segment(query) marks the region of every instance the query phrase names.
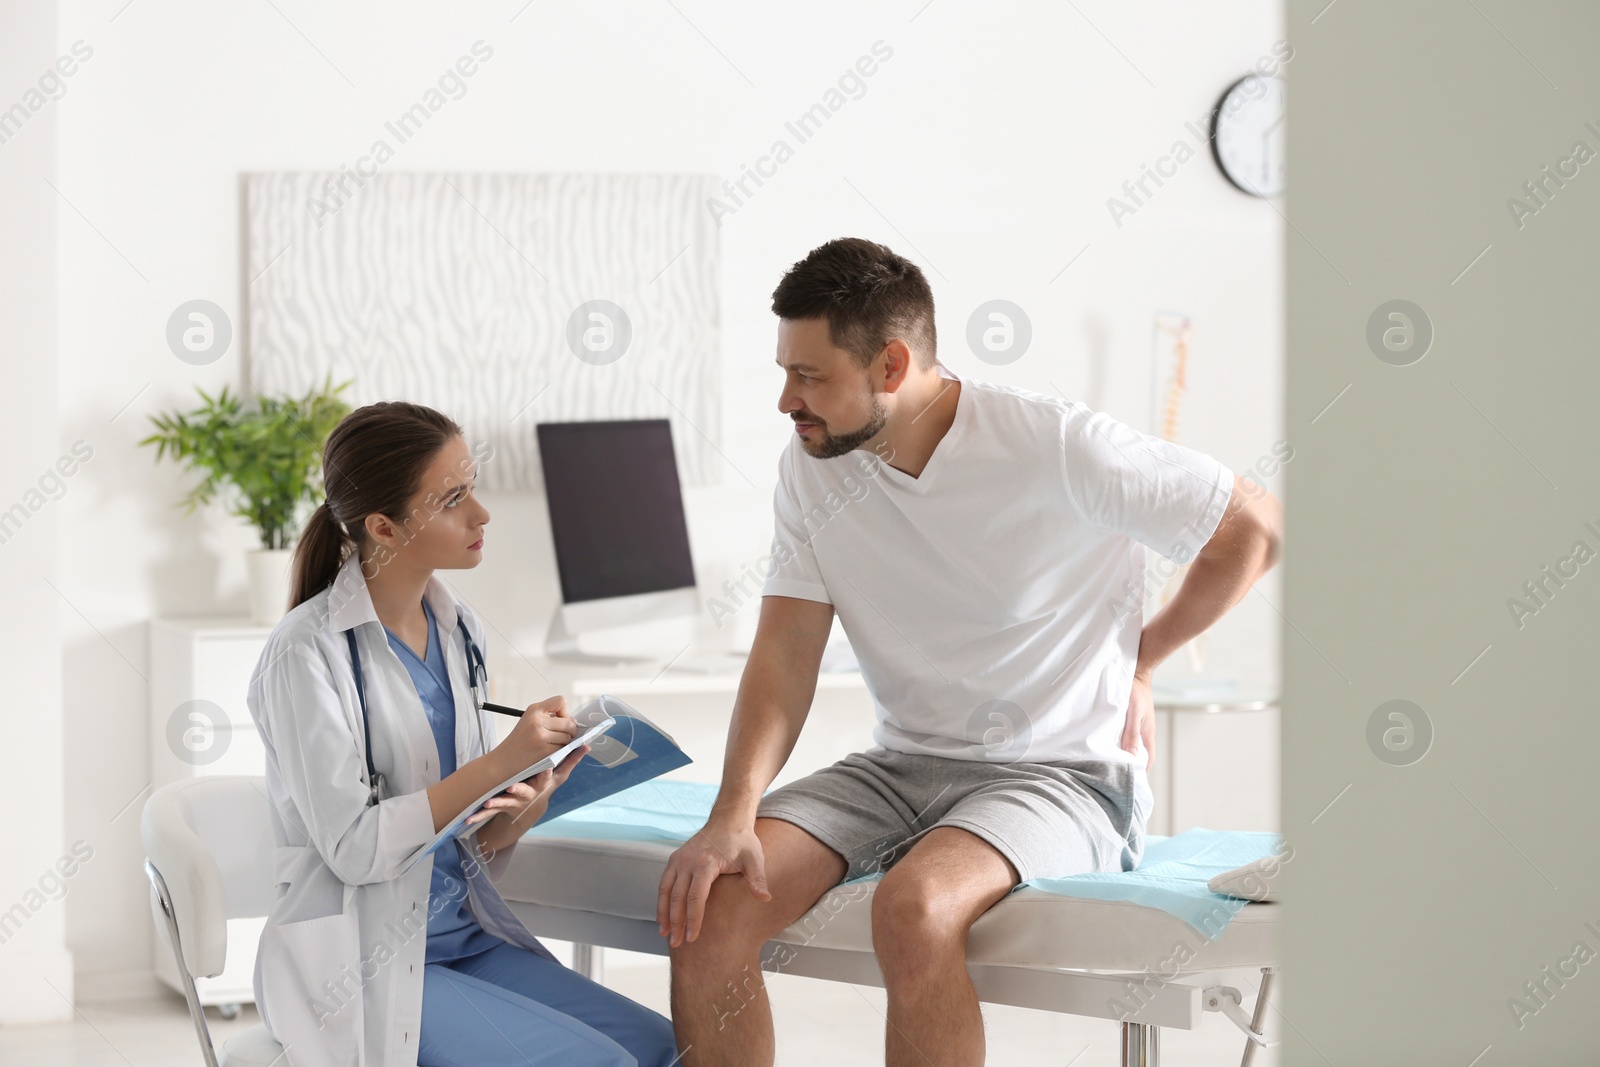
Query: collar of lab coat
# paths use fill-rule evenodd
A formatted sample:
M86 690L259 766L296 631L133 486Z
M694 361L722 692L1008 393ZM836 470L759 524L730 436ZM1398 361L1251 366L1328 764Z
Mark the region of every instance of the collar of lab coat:
M378 630L361 639L377 670L390 669L400 697L401 718L411 743L418 751L431 752L435 743L421 699L400 660L391 652L377 615L358 556L354 552L343 563L330 589L327 627L334 636L371 622L380 625ZM436 617L456 708L456 755L458 767L488 748L487 739L493 736L488 712L474 708L463 642L453 639L461 614L481 645L481 625L469 609L459 608L456 598L445 583L433 574L425 585L424 596ZM430 785L440 780L430 767L431 777L422 784ZM498 875L496 865L491 862L489 870ZM476 736L478 748L471 743Z
M358 553L352 551L341 567L333 583L330 598L329 625L332 632L339 633L366 622L379 622L371 597ZM442 638L453 633L457 626L458 609L456 599L445 584L435 575L430 575L424 590L424 598L433 610Z

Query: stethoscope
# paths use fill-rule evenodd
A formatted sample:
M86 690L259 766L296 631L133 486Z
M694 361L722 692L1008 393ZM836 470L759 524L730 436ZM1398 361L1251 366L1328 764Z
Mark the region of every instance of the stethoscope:
M376 771L372 755L372 748L367 700L365 696L363 674L354 628L346 631L353 673L363 720L364 751L369 787L369 806L377 803L387 791L385 777ZM474 710L480 712L487 706L479 687L487 688L487 668L482 652L470 635L463 617L458 614L458 625L464 641L467 663L469 686ZM482 726L478 715L474 715L474 724L478 731L481 748L487 749L483 742Z

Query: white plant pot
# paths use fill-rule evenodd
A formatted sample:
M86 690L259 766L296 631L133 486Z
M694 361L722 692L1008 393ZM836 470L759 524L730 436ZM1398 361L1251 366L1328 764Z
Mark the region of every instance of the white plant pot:
M257 549L246 553L252 622L262 626L274 626L287 612L291 586L290 566L292 549Z

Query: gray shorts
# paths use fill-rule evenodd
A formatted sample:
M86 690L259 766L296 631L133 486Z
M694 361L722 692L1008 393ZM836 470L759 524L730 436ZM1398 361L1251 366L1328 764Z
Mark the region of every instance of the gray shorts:
M1022 880L1134 869L1143 855L1145 827L1154 800L1143 772L1128 764L1089 760L1043 763L974 761L894 751L876 745L765 794L756 815L797 824L847 860L846 881L886 870L936 825L960 827L988 842L1010 860Z

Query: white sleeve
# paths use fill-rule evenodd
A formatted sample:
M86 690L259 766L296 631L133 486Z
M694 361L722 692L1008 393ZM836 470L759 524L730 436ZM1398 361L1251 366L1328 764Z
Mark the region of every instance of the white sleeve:
M427 790L391 797L369 807L365 760L333 680L330 664L317 648L298 642L281 649L271 642L263 654L264 663L251 682L248 705L286 798L273 797L273 803L290 802L307 830L310 842L336 877L347 884L358 885L390 880L398 875L402 866L430 842L435 834Z
M781 596L832 604L831 599L811 545L811 533L806 529L801 504L796 491L793 468L794 454L792 447L784 451L779 463L779 475L774 494L774 533L769 575L762 588L762 596Z
M1208 454L1140 432L1108 415L1075 403L1070 406L1063 424L1064 476L1068 493L1079 511L1094 525L1126 536L1181 564L1190 561L1211 537L1225 512L1235 479L1232 471Z

